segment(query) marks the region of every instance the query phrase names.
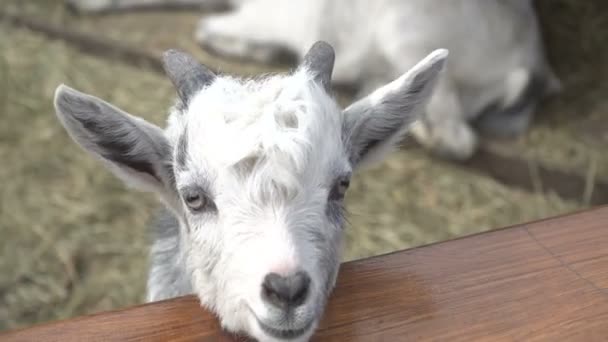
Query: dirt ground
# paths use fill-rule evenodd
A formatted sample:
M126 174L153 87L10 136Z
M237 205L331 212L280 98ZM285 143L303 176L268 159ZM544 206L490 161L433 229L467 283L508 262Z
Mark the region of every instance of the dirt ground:
M143 301L147 268L147 242L146 224L158 203L151 195L130 191L72 142L56 120L52 106L54 87L63 83L103 98L135 114L161 125L175 92L166 78L145 68L137 68L86 55L65 44L0 22L0 178L0 330L131 305ZM574 210L585 207L584 201L567 201L549 192L527 192L508 187L450 164L433 160L419 150L401 150L377 167L360 173L355 179L347 200L351 216L345 260L351 260L475 233ZM607 16L598 15L607 5L600 0L584 2L548 0L539 2L552 58L567 87L566 93L543 106L538 124L528 135L506 146L510 152L534 157L556 168L572 170L588 175L593 165L593 177L608 178L608 163L601 152L608 145L607 128L608 89L604 84L606 53L603 49L608 33ZM75 17L65 11L59 0L43 1L4 0L0 9L28 15L84 32L95 32L153 53L171 47L179 47L194 53L209 64L228 72L245 75L284 68L222 61L199 50L192 38L192 30L200 13L151 13L89 17Z

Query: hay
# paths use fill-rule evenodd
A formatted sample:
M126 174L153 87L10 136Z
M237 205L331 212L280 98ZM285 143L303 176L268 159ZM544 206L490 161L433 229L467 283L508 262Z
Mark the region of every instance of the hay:
M56 120L51 104L54 87L63 82L108 99L126 109L160 123L173 93L167 81L157 76L79 55L60 44L52 44L27 32L1 27L0 49L4 52L0 59L0 111L0 157L3 162L0 171L1 194L0 207L0 329L44 320L68 317L81 313L108 309L142 301L146 269L146 243L144 226L155 203L151 196L125 191L124 187L72 143Z

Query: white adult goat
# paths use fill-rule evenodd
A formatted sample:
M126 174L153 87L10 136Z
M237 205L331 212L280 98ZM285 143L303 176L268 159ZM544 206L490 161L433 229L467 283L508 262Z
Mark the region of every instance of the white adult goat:
M478 137L472 125L492 136L512 136L523 133L529 126L538 102L546 95L557 92L561 86L546 60L535 11L531 0L288 0L70 0L73 6L84 11L116 10L164 5L210 8L228 4L234 11L201 19L196 36L201 45L222 55L269 62L287 50L302 58L313 41L326 40L336 48L337 54L334 82L360 86L363 94L399 76L434 49L447 48L451 52L450 64L427 108L423 120L412 130L418 142L441 155L456 159L466 159L472 155L478 144Z

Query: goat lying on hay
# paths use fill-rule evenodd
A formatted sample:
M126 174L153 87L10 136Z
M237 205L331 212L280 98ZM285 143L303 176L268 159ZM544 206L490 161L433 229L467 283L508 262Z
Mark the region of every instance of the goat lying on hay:
M472 124L490 136L514 136L525 132L531 121L537 104L543 97L560 89L560 83L547 61L534 7L531 0L382 0L378 1L358 0L161 0L67 0L75 9L86 12L121 10L160 6L212 8L222 4L233 8L231 12L208 16L201 20L196 31L196 39L206 49L224 57L234 57L270 63L279 55L289 52L302 58L313 41L325 40L337 49L336 66L333 79L336 83L360 87L363 95L399 76L435 48L447 48L451 54L450 63L427 106L426 115L411 131L418 142L441 156L453 159L467 159L475 152L479 140Z
M311 48L298 68L291 73L246 80L217 75L185 53L171 50L164 54L165 69L180 96L171 111L165 131L100 99L61 85L56 90L55 107L59 119L72 138L85 150L102 161L120 178L140 189L156 193L168 210L158 224L148 282L148 301L154 301L191 293L197 294L204 306L216 313L227 330L245 333L262 341L283 340L307 340L314 332L334 283L339 268L344 221L343 201L353 169L383 157L423 111L446 61L447 50L435 50L402 76L341 111L330 94L331 76L334 64L334 49L326 43L317 41Z

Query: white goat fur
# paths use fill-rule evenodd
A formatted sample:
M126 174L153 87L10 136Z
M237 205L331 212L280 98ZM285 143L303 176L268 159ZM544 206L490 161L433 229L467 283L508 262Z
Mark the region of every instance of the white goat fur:
M327 91L327 84L319 81L319 70L331 71L334 50L323 44L311 47L312 62L303 64L293 73L249 80L243 80L227 76L210 76L201 90L180 79L195 74L210 75L202 66L192 68L192 60L179 53L166 54L168 73L178 88L181 99L171 110L167 127L164 131L99 99L64 86L57 88L55 105L58 117L74 140L87 151L104 162L116 175L139 188L157 193L170 213L160 220L151 253L151 267L148 282L148 300L153 301L196 292L204 306L217 313L223 326L230 331L243 332L262 341L285 340L290 333L293 341L305 341L312 335L334 284L339 266L343 231L342 198L332 198L337 179L349 178L352 171L363 164L386 154L423 110L443 67L447 54L444 50L435 51L402 76L342 111ZM301 270L310 276L310 291L305 303L287 312L269 306L260 295L265 274L290 274ZM203 210L189 210L186 198L192 189L209 200Z

